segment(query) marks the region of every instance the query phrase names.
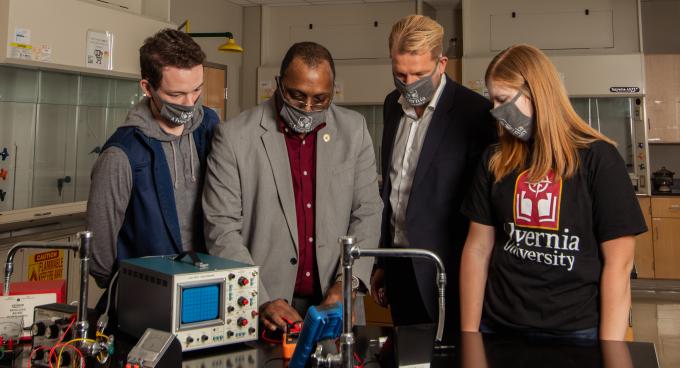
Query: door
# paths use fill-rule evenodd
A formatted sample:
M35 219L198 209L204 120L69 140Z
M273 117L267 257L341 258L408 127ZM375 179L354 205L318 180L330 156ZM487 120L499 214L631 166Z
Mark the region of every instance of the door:
M91 170L106 139L107 107L109 103L113 81L106 78L82 76L79 94L76 157L75 200L80 201L88 200Z
M74 201L75 154L78 87L78 76L69 74L41 72L36 129L34 172L32 206L41 206Z
M624 160L629 173L634 175L635 171L635 163L633 141L634 134L633 127L633 98L625 97L606 97L604 98L571 98L570 100L574 109L580 117L594 128L604 134L617 143L617 149Z
M595 113L590 115L594 118L590 125L595 127L602 133L617 143L617 149L624 159L629 174L634 174L635 170L634 163L633 133L632 126L632 98L624 98L617 97L613 98L593 98L591 104L591 112L594 107Z
M226 120L226 99L227 71L226 66L220 68L205 66L204 69L204 82L202 94L203 94L203 104L215 110L222 121Z
M655 277L654 266L654 257L653 234L651 216L651 197L638 197L641 209L647 226L649 230L642 234L636 236L635 259L635 266L639 278L645 278L652 279Z
M33 172L33 163L35 128L36 105L38 90L38 71L5 67L0 67L0 212L16 209L24 209L30 206L30 194Z
M654 253L655 261L655 275L657 279L680 279L680 218L653 218Z
M678 65L680 61L680 55L645 55L645 82L647 97L648 138L651 143L680 143L680 128L678 124L680 116L680 69Z
M90 186L90 175L95 162L105 142L125 120L130 109L140 100L141 92L137 80L128 80L82 76L81 80L78 104L78 117L76 155L75 201L82 201L87 200Z

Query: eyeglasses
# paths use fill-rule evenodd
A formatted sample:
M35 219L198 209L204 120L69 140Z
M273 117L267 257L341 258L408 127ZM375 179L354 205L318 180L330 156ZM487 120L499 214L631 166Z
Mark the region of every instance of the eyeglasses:
M278 84L282 92L282 97L291 105L299 109L304 110L308 108L315 112L323 111L331 104L332 98L332 93L321 94L313 96L308 96L299 91L289 91L279 80Z

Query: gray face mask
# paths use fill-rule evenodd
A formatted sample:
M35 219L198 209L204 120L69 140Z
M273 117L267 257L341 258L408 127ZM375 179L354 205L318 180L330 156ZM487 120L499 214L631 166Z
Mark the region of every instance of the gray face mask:
M394 82L397 89L404 97L407 102L412 106L422 106L428 103L434 96L436 89L432 78L436 73L440 64L438 61L435 68L431 74L420 79L408 85L395 76L393 76Z
M306 134L311 132L318 127L318 126L326 121L326 115L327 109L320 111L308 111L300 109L288 103L283 94L280 84L279 83L278 93L283 103L279 113L284 122L295 132L301 134Z
M522 113L515 103L522 94L523 92L519 91L511 100L504 103L497 107L490 110L490 113L498 120L499 124L511 134L522 141L527 142L532 136L534 123L534 119Z
M160 105L159 112L161 117L176 126L184 125L190 122L197 115L198 115L201 108L201 97L198 98L193 105L188 106L184 105L174 104L166 101L159 97L155 90L150 88L152 96Z

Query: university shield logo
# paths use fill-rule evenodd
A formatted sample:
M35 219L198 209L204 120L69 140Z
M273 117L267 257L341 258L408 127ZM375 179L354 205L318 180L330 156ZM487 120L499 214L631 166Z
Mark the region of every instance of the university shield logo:
M413 90L411 91L406 91L406 95L405 97L407 100L412 101L419 100L419 94L417 90Z
M521 173L518 177L516 181L514 193L513 214L515 225L525 227L552 230L558 230L561 203L562 179L555 180L554 174L551 170L546 177L538 182L534 183L530 183L528 179L528 170Z

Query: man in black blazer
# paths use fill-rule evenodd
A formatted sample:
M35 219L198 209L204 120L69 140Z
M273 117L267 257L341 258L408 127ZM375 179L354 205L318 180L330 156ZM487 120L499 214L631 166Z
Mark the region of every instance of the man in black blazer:
M496 137L496 125L489 112L492 107L488 100L448 78L445 73L447 58L442 55L443 28L430 18L413 14L402 19L393 26L389 43L396 89L387 96L384 103L384 125L382 153L383 196L382 247L428 249L439 255L444 263L447 272L445 342L454 343L459 333L459 270L461 251L467 235L469 221L459 210L483 151ZM392 317L395 325L436 322L438 313L434 265L425 260L389 259L379 261L372 279L372 294L378 304L391 306Z

